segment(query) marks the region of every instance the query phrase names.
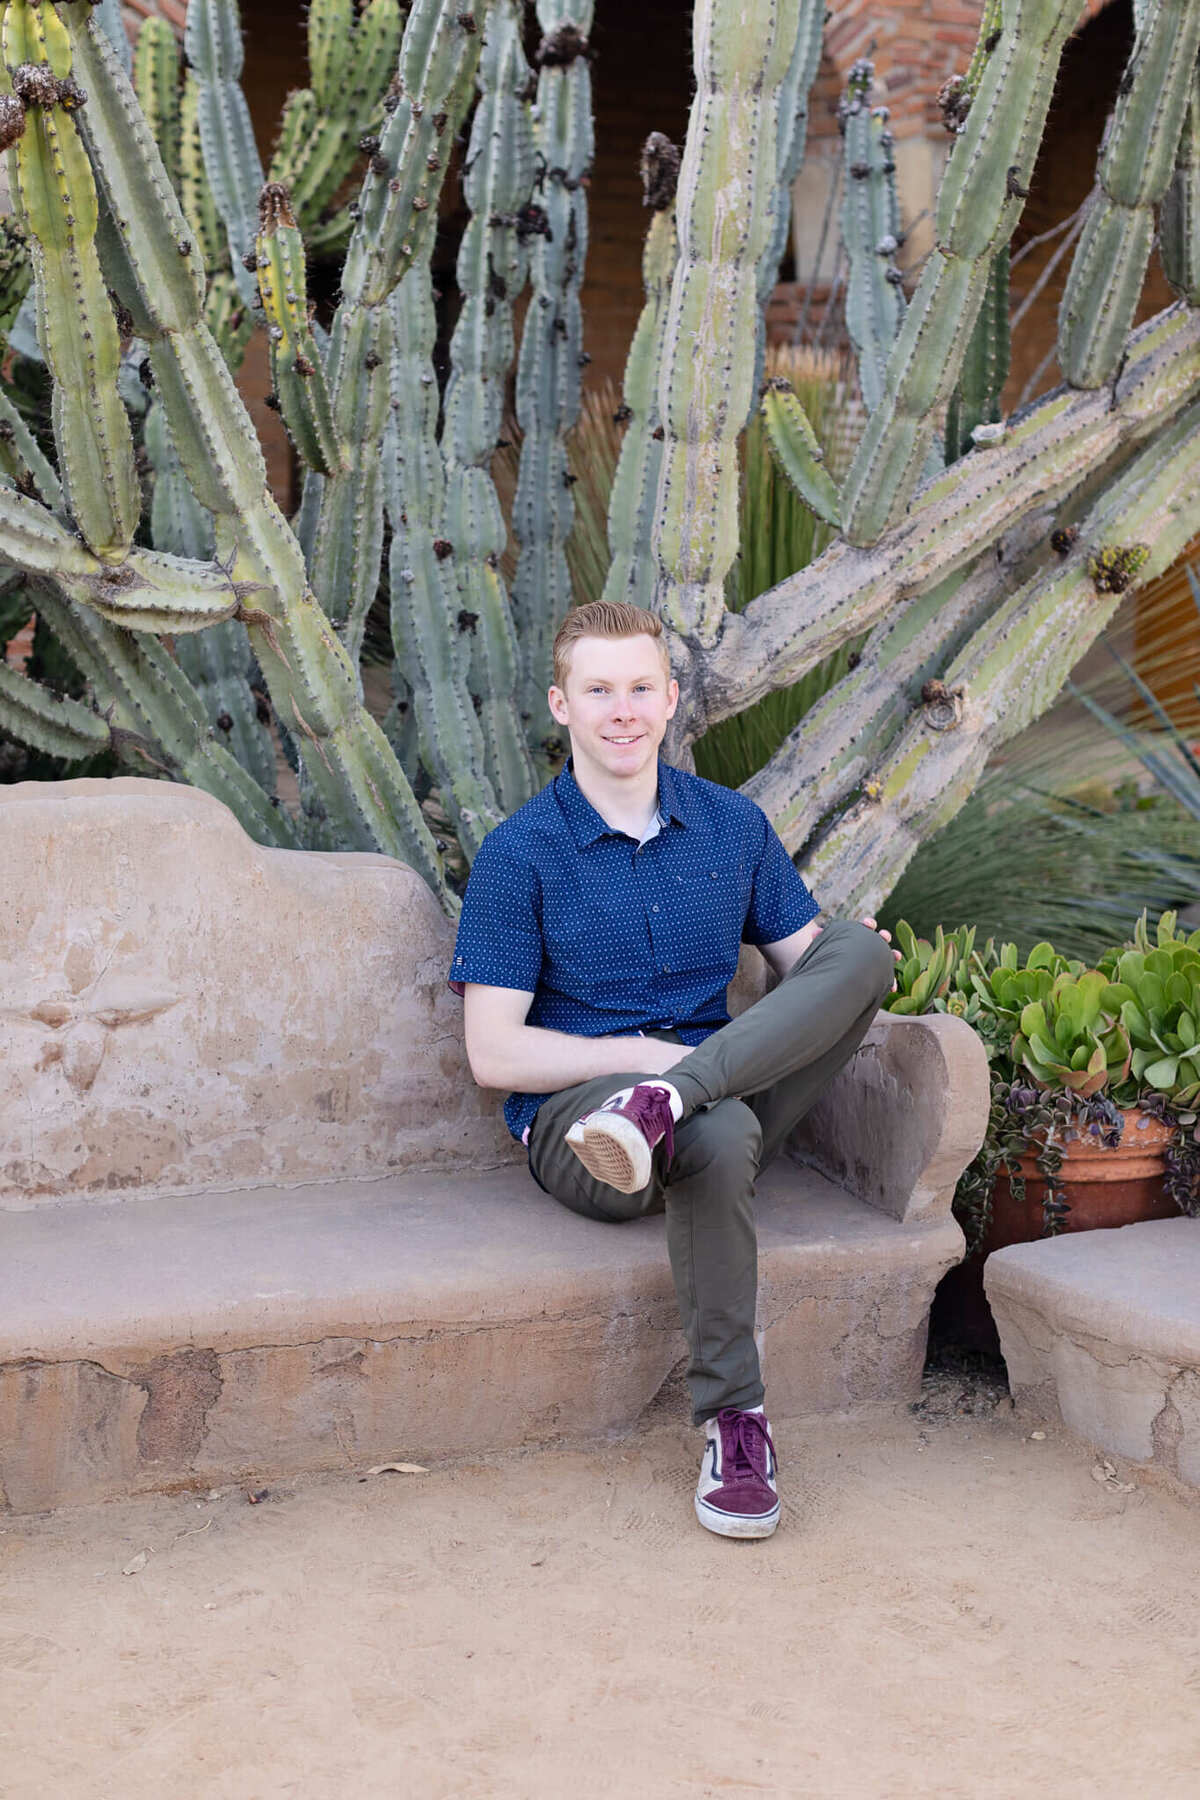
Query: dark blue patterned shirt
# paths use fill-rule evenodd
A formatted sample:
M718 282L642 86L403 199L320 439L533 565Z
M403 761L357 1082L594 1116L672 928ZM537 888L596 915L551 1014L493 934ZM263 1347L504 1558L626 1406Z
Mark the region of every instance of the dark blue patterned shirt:
M776 943L815 919L819 909L761 808L735 791L659 763L659 833L642 844L608 825L581 792L569 767L486 837L474 861L465 896L449 980L459 993L466 982L531 992L534 997L525 1023L581 1036L627 1035L673 1028L687 1045L696 1045L727 1021L726 989L736 970L740 944ZM504 1113L512 1136L522 1140L546 1094L511 1094Z

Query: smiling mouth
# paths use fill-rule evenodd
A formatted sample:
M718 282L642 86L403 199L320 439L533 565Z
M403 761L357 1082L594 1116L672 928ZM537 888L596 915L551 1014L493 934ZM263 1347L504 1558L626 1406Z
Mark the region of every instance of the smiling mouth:
M641 741L643 734L639 733L631 736L608 736L603 740L618 746L622 746Z

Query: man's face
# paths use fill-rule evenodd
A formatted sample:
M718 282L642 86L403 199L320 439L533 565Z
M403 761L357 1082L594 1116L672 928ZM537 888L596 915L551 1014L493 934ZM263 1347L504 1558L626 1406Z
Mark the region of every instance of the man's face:
M565 689L550 687L549 704L554 718L568 729L576 765L585 764L616 778L634 777L657 762L657 752L678 702L678 684L667 676L658 642L647 634L623 639L583 637L574 644Z

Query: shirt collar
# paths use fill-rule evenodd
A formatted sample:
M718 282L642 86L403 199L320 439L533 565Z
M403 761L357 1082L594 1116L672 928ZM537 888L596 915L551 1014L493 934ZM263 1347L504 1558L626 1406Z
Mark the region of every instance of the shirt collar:
M578 847L582 849L604 836L616 834L582 793L574 777L572 764L569 759L554 781L556 797ZM687 800L677 771L660 761L658 765L659 781L659 813L664 823L687 824Z

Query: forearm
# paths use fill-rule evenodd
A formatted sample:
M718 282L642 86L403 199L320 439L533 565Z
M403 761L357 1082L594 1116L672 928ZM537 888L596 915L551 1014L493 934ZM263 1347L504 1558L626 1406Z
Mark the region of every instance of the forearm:
M477 1049L471 1057L472 1071L479 1086L519 1092L538 1093L556 1092L603 1075L664 1073L688 1053L688 1047L641 1036L585 1037L523 1024L498 1035L483 1049Z

